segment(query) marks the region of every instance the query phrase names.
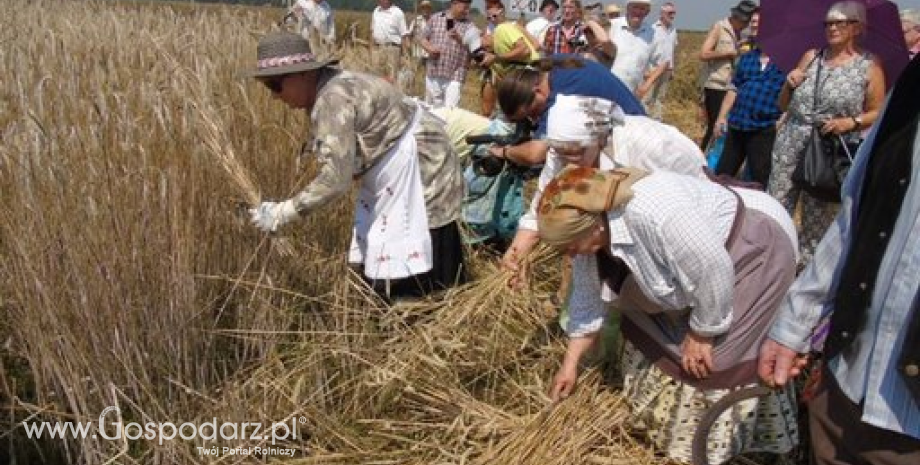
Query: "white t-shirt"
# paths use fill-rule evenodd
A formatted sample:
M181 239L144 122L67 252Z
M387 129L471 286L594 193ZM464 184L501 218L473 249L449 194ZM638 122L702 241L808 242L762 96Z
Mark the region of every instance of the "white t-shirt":
M301 28L301 34L306 37L314 31L323 40L330 43L335 42L335 25L333 12L329 4L324 0L317 1L311 0L297 0L294 7L299 7L302 13Z
M643 81L645 72L651 64L657 48L654 38L654 32L653 28L643 23L636 31L630 31L626 17L622 17L612 20L610 27L610 36L617 48L617 54L611 70L633 93Z
M396 45L401 45L404 36L408 35L408 29L403 11L397 5L392 5L384 10L378 6L373 10L372 19L372 37L374 42L379 45L389 44Z
M548 28L552 23L545 18L546 17L540 16L527 23L525 27L528 32L539 41L540 45L544 42L545 34Z
M670 62L668 70L673 70L675 65L674 54L678 44L678 36L676 27L666 28L659 19L653 26L654 32L654 40L656 44L657 53L653 58L653 66L657 66L665 62Z

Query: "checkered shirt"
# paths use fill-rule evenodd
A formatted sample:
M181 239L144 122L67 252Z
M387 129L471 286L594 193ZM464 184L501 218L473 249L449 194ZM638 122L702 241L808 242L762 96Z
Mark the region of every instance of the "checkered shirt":
M566 54L576 53L579 51L569 43L569 39L583 39L585 25L581 21L577 21L574 25L573 34L567 38L563 30L562 21L558 21L549 26L545 34L543 48L546 55L565 53Z
M782 113L777 104L779 94L785 80L785 75L771 60L765 68L761 69L761 51L757 47L741 56L730 87L738 94L728 117L728 124L731 128L741 130L754 130L763 129L774 125Z
M433 78L440 78L458 82L464 82L470 58L469 50L461 43L455 40L448 34L447 25L447 12L441 12L431 16L425 36L432 46L440 50L442 54L437 58L429 58L426 76ZM476 28L469 20L455 20L454 27L462 38L469 27Z

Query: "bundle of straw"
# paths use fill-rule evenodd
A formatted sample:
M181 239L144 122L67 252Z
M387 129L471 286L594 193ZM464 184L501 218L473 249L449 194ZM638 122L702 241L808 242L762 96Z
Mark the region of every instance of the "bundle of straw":
M204 141L209 153L226 174L228 179L245 199L247 206L258 206L261 202L261 195L244 166L240 162L230 144L223 142L229 140L216 120L213 109L195 102L193 105L199 112L200 117L206 130ZM268 236L272 249L285 256L292 256L295 252L288 238L280 237L269 234Z

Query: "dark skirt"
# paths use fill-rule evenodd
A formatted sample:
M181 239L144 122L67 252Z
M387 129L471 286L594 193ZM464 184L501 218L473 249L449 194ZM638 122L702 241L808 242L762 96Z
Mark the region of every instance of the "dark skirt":
M427 272L405 278L392 280L371 280L365 277L371 287L383 298L388 301L404 298L418 298L459 285L466 283L468 279L467 275L463 245L463 240L458 223L454 221L444 226L429 230L432 241L432 269Z

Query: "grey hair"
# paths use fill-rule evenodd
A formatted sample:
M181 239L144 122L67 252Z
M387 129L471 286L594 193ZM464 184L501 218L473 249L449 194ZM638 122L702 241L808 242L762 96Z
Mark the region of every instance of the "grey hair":
M828 10L826 17L828 19L846 18L848 20L858 21L861 24L866 25L866 13L864 5L858 1L848 0L834 3Z
M912 9L905 9L900 12L900 19L903 21L908 22L914 25L914 27L920 27L920 11Z

